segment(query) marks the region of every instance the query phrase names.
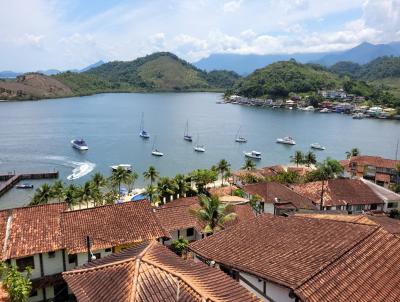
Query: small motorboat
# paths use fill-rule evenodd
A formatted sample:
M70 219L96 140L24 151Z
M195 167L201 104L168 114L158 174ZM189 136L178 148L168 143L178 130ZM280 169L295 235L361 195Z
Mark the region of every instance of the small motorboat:
M308 106L302 109L304 111L315 111L315 108L312 106Z
M21 184L16 185L16 188L19 189L32 189L34 188L33 184L25 183Z
M356 113L352 115L352 118L355 119L364 119L365 115L362 113Z
M326 148L318 143L314 143L309 146L313 149L321 150L325 150Z
M204 152L206 151L203 145L197 145L195 146L194 147L194 151L199 152Z
M133 168L132 169L132 165L128 164L117 164L119 165L114 165L110 166L113 171L117 170L118 168L122 168L127 171L130 172L132 172Z
M319 111L321 113L330 113L331 112L328 108L324 108Z
M245 156L253 159L257 159L258 160L262 158L261 152L255 151L254 150L250 152L244 152L244 154Z
M81 151L88 150L88 146L84 140L82 139L73 139L75 140L71 140L71 143L72 147Z
M164 155L164 154L157 149L154 149L151 153L152 155L160 157Z
M278 143L291 145L295 145L296 143L292 137L288 136L289 137L279 138L275 141Z

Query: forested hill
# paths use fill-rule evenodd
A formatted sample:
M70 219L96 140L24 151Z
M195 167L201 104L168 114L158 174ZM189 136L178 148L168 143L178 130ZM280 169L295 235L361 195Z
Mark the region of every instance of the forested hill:
M321 66L310 64L303 64L299 63L294 60L284 61L274 63L264 68L259 69L241 80L234 89L234 93L250 97L259 97L263 96L278 97L284 97L289 95L289 93L300 93L315 92L321 89L328 89L340 87L340 81L338 77Z

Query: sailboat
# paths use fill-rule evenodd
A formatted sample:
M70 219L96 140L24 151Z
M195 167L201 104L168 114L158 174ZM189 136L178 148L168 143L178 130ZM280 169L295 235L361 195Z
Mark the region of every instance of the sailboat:
M163 153L158 150L155 146L156 141L156 137L155 136L154 140L151 154L154 156L156 156L160 157L164 155Z
M247 139L240 135L240 132L241 126L240 126L237 132L235 139L236 142L242 143L246 143L247 141Z
M206 151L204 147L204 145L199 145L199 136L198 134L196 143L194 147L194 151L199 152L204 152Z
M189 128L188 121L187 121L184 134L184 140L191 142L192 142L192 137L193 136L189 135Z
M144 113L142 113L140 127L140 131L139 136L143 138L144 139L148 139L150 136L147 131L144 130Z

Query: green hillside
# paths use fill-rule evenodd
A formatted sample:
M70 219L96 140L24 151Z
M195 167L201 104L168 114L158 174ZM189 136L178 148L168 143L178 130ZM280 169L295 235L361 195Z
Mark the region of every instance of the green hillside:
M234 89L236 94L252 97L259 97L263 96L276 97L281 97L288 96L290 92L297 93L317 92L320 89L328 89L340 87L340 82L337 76L326 70L322 67L318 65L306 64L300 64L293 60L274 63L264 68L257 70L240 81Z

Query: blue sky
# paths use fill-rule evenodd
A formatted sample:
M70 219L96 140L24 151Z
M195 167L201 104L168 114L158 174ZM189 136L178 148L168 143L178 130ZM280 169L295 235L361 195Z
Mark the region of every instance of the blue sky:
M337 51L347 49L365 41L373 43L383 43L400 40L400 0L184 0L32 0L0 0L0 7L7 9L0 19L0 70L12 70L23 71L53 68L62 69L80 68L99 60L130 60L157 51L170 51L189 61L194 62L213 53L264 54Z

